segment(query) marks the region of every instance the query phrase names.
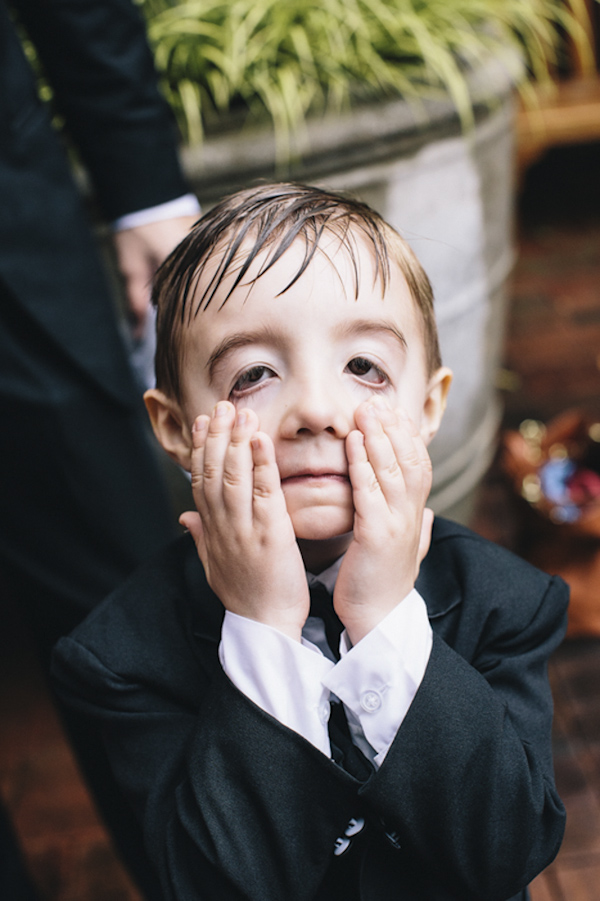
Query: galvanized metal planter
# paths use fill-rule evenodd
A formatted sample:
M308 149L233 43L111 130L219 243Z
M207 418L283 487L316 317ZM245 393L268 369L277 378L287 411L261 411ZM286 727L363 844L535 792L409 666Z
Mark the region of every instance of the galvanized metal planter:
M201 202L207 206L223 195L258 178L287 178L351 191L381 212L412 245L433 282L444 363L453 369L455 376L443 425L431 448L435 474L431 503L436 511L467 522L474 491L493 455L502 410L493 384L500 361L505 315L505 283L513 263L513 88L505 69L493 61L473 74L470 80L476 123L474 130L464 135L450 101L426 101L417 106L397 100L338 116L309 122L303 161L292 163L284 174L276 165L274 137L270 131L240 131L207 139L203 146L184 150L184 165Z

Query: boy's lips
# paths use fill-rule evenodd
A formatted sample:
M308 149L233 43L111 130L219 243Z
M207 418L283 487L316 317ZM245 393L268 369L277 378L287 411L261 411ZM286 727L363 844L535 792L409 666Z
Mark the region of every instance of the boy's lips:
M349 482L349 478L347 472L333 469L323 469L325 468L313 469L307 468L298 470L282 477L281 481L282 485L296 483L326 482L328 481Z

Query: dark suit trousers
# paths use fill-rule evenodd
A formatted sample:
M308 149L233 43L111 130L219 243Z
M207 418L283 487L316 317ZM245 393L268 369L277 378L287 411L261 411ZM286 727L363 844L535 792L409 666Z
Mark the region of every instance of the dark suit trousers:
M19 48L9 27L4 8L0 8L0 85L6 87L0 107L0 311L0 463L3 469L0 496L0 593L8 589L32 627L46 670L51 647L58 637L69 632L116 585L175 534L174 519L149 435L145 410L129 370L103 268L62 148L28 81ZM135 876L141 881L148 868L136 843L136 827L115 791L97 740L70 728L81 763L104 816Z
M172 534L171 516L140 404L120 405L77 368L20 306L0 281L0 408L3 423L0 429L0 457L3 468L3 488L0 494L0 565L4 579L31 626L45 664L49 661L50 649L59 636L68 633L109 590L123 580L136 565L163 544ZM138 828L112 787L113 780L96 739L79 730L74 733L67 718L66 725L87 778L123 856L140 883L147 872L145 860L135 838Z

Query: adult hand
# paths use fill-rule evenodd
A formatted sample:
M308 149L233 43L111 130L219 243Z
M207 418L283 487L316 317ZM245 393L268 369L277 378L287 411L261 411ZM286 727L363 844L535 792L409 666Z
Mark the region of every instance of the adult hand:
M153 222L115 232L113 238L117 256L118 265L125 282L127 301L133 336L138 339L143 336L150 304L151 284L156 270L170 252L187 234L192 226L197 220L197 216L183 216Z

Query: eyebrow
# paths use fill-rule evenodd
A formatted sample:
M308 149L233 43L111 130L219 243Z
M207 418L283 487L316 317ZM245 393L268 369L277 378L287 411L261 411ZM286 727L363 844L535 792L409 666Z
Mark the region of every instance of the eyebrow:
M361 319L349 322L342 326L339 331L340 337L354 337L365 333L378 334L389 334L395 338L405 351L408 347L406 339L403 333L392 322L386 321L374 321L370 319Z
M267 344L273 347L280 347L283 343L281 337L268 327L264 327L253 331L247 332L235 333L225 338L219 343L210 356L205 367L208 370L209 382L212 382L216 368L223 359L231 352L236 349L255 344Z
M266 326L255 331L235 333L225 338L219 343L210 356L205 367L208 371L209 383L212 383L216 369L226 356L236 349L255 344L267 344L273 347L281 347L284 343L282 337L270 328ZM403 334L393 323L386 321L375 321L368 319L352 320L341 327L338 333L343 339L361 335L365 333L378 334L389 334L398 342L403 350L407 350L407 342Z

